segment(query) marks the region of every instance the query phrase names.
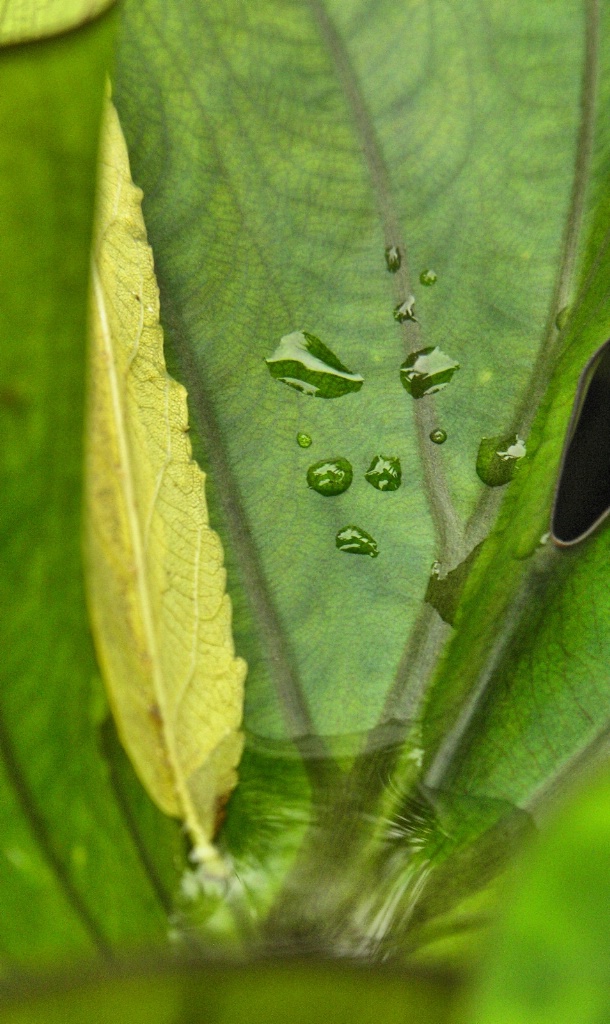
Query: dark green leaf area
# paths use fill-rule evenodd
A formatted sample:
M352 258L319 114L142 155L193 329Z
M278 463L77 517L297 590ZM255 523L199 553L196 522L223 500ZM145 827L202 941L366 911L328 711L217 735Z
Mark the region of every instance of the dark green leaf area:
M0 1003L0 1024L89 1024L92 1020L117 1024L259 1024L354 1024L377 1024L381 1006L384 1024L444 1024L452 1014L460 990L457 979L422 970L398 973L381 966L376 972L367 967L325 962L321 957L295 961L285 955L275 962L262 957L250 964L212 959L168 960L129 964L48 980L44 984L12 985Z
M115 791L106 756L98 744L98 725L106 710L87 624L81 553L81 488L88 276L100 113L114 34L114 17L107 16L89 26L54 39L5 49L0 60L0 431L0 737L0 966L9 970L23 964L40 967L167 938L167 918ZM149 857L165 872L169 858L166 823L157 817L156 844L148 827Z
M402 478L400 459L397 457L379 455L374 457L369 468L365 474L365 478L372 486L381 491L395 491L400 487Z
M337 458L328 460L322 460L310 466L307 472L307 483L310 488L325 496L334 496L344 493L351 485L353 478L353 469L348 460L343 458Z
M482 438L477 455L476 468L477 474L482 481L490 487L502 486L511 481L519 461L525 454L525 445L515 433L488 438Z
M481 545L478 545L457 567L443 576L440 575L438 567L434 567L429 579L425 600L434 607L444 621L453 626L460 600L470 572L480 552Z

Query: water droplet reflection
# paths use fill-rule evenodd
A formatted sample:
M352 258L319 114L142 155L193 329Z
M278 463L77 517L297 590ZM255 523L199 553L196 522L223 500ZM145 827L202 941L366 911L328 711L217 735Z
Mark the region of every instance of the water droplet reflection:
M399 457L390 457L377 455L372 461L368 470L365 474L366 480L377 489L381 491L395 491L401 486L401 466Z
M407 391L416 399L433 394L445 388L459 368L459 364L437 347L428 347L410 354L402 365L400 371L401 382Z
M524 441L515 433L488 438L483 438L480 443L477 456L476 469L477 474L484 483L491 487L502 486L512 480L517 463L526 455L526 449Z
M396 273L399 269L401 265L401 256L400 249L396 245L386 248L385 253L386 264L389 272Z
M443 429L438 428L432 431L429 436L430 439L434 444L441 445L447 440L447 432Z
M371 535L356 525L348 525L338 532L336 536L336 548L347 553L369 555L374 558L378 556L379 552L377 543Z
M271 357L265 359L271 375L276 379L307 395L330 399L360 390L364 381L361 375L352 373L318 338L304 331L298 331L282 337L279 345Z
M308 433L299 432L296 437L297 443L300 447L304 449L309 448L312 444L312 438Z
M322 460L310 466L307 472L307 483L310 488L325 496L336 496L347 490L352 483L353 475L352 467L348 460L340 458L329 460Z
M417 322L414 311L415 297L411 295L396 307L393 312L394 319L399 323L402 323L408 320L410 321Z
M436 283L437 279L437 275L434 270L428 269L421 272L420 277L420 283L426 287L430 287Z

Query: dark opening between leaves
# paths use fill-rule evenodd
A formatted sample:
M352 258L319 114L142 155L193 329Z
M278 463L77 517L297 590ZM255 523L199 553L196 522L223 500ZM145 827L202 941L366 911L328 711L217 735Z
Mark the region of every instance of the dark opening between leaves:
M552 517L551 530L554 541L560 546L572 546L587 537L610 513L610 341L607 341L589 360L580 378L564 450Z

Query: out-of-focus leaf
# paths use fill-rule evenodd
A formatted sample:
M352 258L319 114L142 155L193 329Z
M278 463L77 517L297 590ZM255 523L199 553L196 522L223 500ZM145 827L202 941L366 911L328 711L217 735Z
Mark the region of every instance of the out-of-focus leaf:
M114 36L114 18L110 15L73 33L52 40L3 49L0 64L0 607L0 960L3 966L63 960L114 947L164 940L181 843L177 828L148 806L142 795L120 779L121 764L104 756L98 727L108 713L95 662L86 615L81 558L81 486L87 290L98 134L104 82Z
M192 458L184 388L167 374L163 352L163 335L158 319L158 291L140 208L141 192L132 183L125 144L114 106L108 101L103 122L98 205L92 264L92 294L88 422L87 427L86 524L89 601L98 653L119 731L147 789L162 810L185 821L200 862L219 859L211 843L219 816L237 779L235 769L244 743L239 727L242 718L244 661L235 658L220 539L209 527L204 488L205 476Z
M0 0L0 46L36 40L70 30L92 20L113 4L115 0Z
M610 825L610 784L607 775L569 802L546 831L521 865L505 918L494 939L483 982L472 997L472 1024L598 1024L610 1018Z
M385 1024L437 1024L448 1019L456 991L453 980L419 974L401 975L388 971L312 962L280 962L261 961L248 965L213 963L137 966L62 982L58 980L45 986L9 991L0 1002L0 1024L89 1024L93 1020L103 1024L277 1024L372 1024L382 1019Z

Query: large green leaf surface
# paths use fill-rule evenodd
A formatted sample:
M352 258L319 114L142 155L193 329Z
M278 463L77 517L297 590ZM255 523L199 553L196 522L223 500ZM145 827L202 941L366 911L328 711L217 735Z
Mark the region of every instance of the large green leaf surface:
M98 130L106 69L111 58L115 24L111 15L62 38L3 49L0 62L0 382L0 560L0 649L0 962L3 968L63 961L166 938L180 836L168 821L154 811L133 782L131 770L108 724L100 728L108 714L89 635L82 577L80 508L88 264L94 197Z

